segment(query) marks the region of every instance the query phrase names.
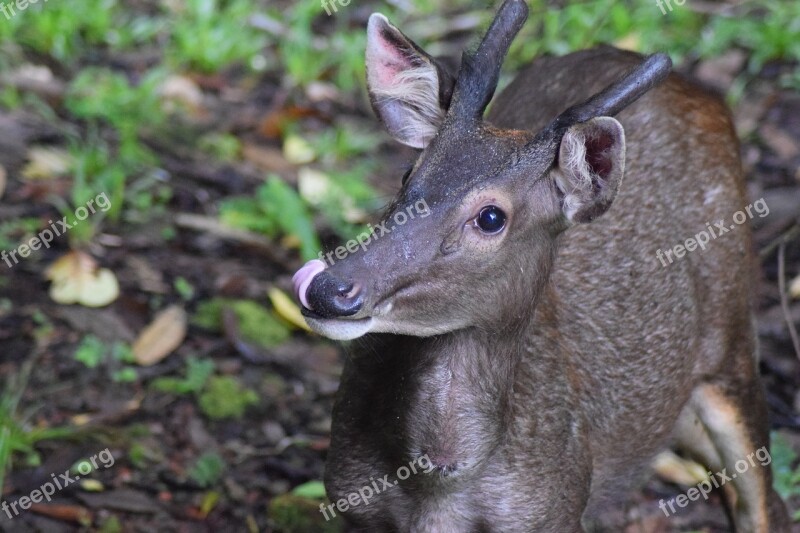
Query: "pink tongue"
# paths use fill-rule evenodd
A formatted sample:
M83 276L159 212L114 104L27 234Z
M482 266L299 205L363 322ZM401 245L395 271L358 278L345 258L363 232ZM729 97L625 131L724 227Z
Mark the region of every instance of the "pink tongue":
M309 261L295 273L292 279L295 295L305 308L312 309L307 300L306 295L309 285L315 276L326 268L326 265L322 260L314 259Z

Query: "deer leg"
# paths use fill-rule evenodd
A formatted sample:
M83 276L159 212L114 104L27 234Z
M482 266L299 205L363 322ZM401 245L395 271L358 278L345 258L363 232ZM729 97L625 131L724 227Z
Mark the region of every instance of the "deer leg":
M736 531L740 533L780 533L789 531L788 518L784 504L772 487L771 458L768 454L769 440L762 390L755 378L747 385L730 386L720 383L703 383L696 388L677 426L678 444L711 468L717 485L723 487L731 510Z

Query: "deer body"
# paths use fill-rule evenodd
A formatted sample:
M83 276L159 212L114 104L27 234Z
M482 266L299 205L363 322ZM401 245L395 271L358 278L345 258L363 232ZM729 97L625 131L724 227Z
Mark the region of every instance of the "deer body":
M645 477L650 462L659 451L675 444L713 470L729 466L768 443L765 406L757 370L752 320L750 235L743 226L664 268L654 250L679 243L716 220L727 220L746 203L736 137L723 104L676 74L626 105L611 86L643 61L640 55L604 48L535 61L495 101L486 121L454 124L464 94L486 95L465 81L464 66L457 82L383 19L371 19L368 77L376 111L399 140L424 149L392 211L424 196L436 221L384 237L363 254L357 254L323 271L313 265L298 273L304 312L313 328L334 338L352 338L368 331L346 363L335 409L325 485L332 503L425 455L433 467L345 513L356 531L465 532L573 532L597 528L601 511L609 504L620 504ZM738 531L788 532L785 510L772 489L770 469L757 466L736 480L733 517ZM439 124L430 101L406 110L401 98L381 99L381 85L423 79L419 72L396 77L404 68L437 68ZM507 13L524 6L519 0L507 1L474 58L506 48L518 21ZM639 81L648 88L656 83L645 75ZM432 137L422 120L434 120ZM492 49L491 31L502 33ZM534 178L507 178L529 172Z

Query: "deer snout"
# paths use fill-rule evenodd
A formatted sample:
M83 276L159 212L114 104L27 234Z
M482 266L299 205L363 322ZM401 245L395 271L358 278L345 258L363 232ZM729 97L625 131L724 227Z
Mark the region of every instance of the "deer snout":
M350 281L340 279L325 270L325 264L317 259L307 262L293 277L294 286L297 298L304 306L324 318L336 318L355 315L361 308L364 301L362 287Z

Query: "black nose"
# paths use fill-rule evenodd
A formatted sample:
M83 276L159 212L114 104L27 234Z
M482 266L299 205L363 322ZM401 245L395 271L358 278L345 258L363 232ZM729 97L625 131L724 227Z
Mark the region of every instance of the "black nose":
M340 280L328 272L324 271L315 276L308 288L306 295L307 300L313 311L325 318L335 318L354 315L360 310L363 304L363 292L360 287L355 287L353 283Z

